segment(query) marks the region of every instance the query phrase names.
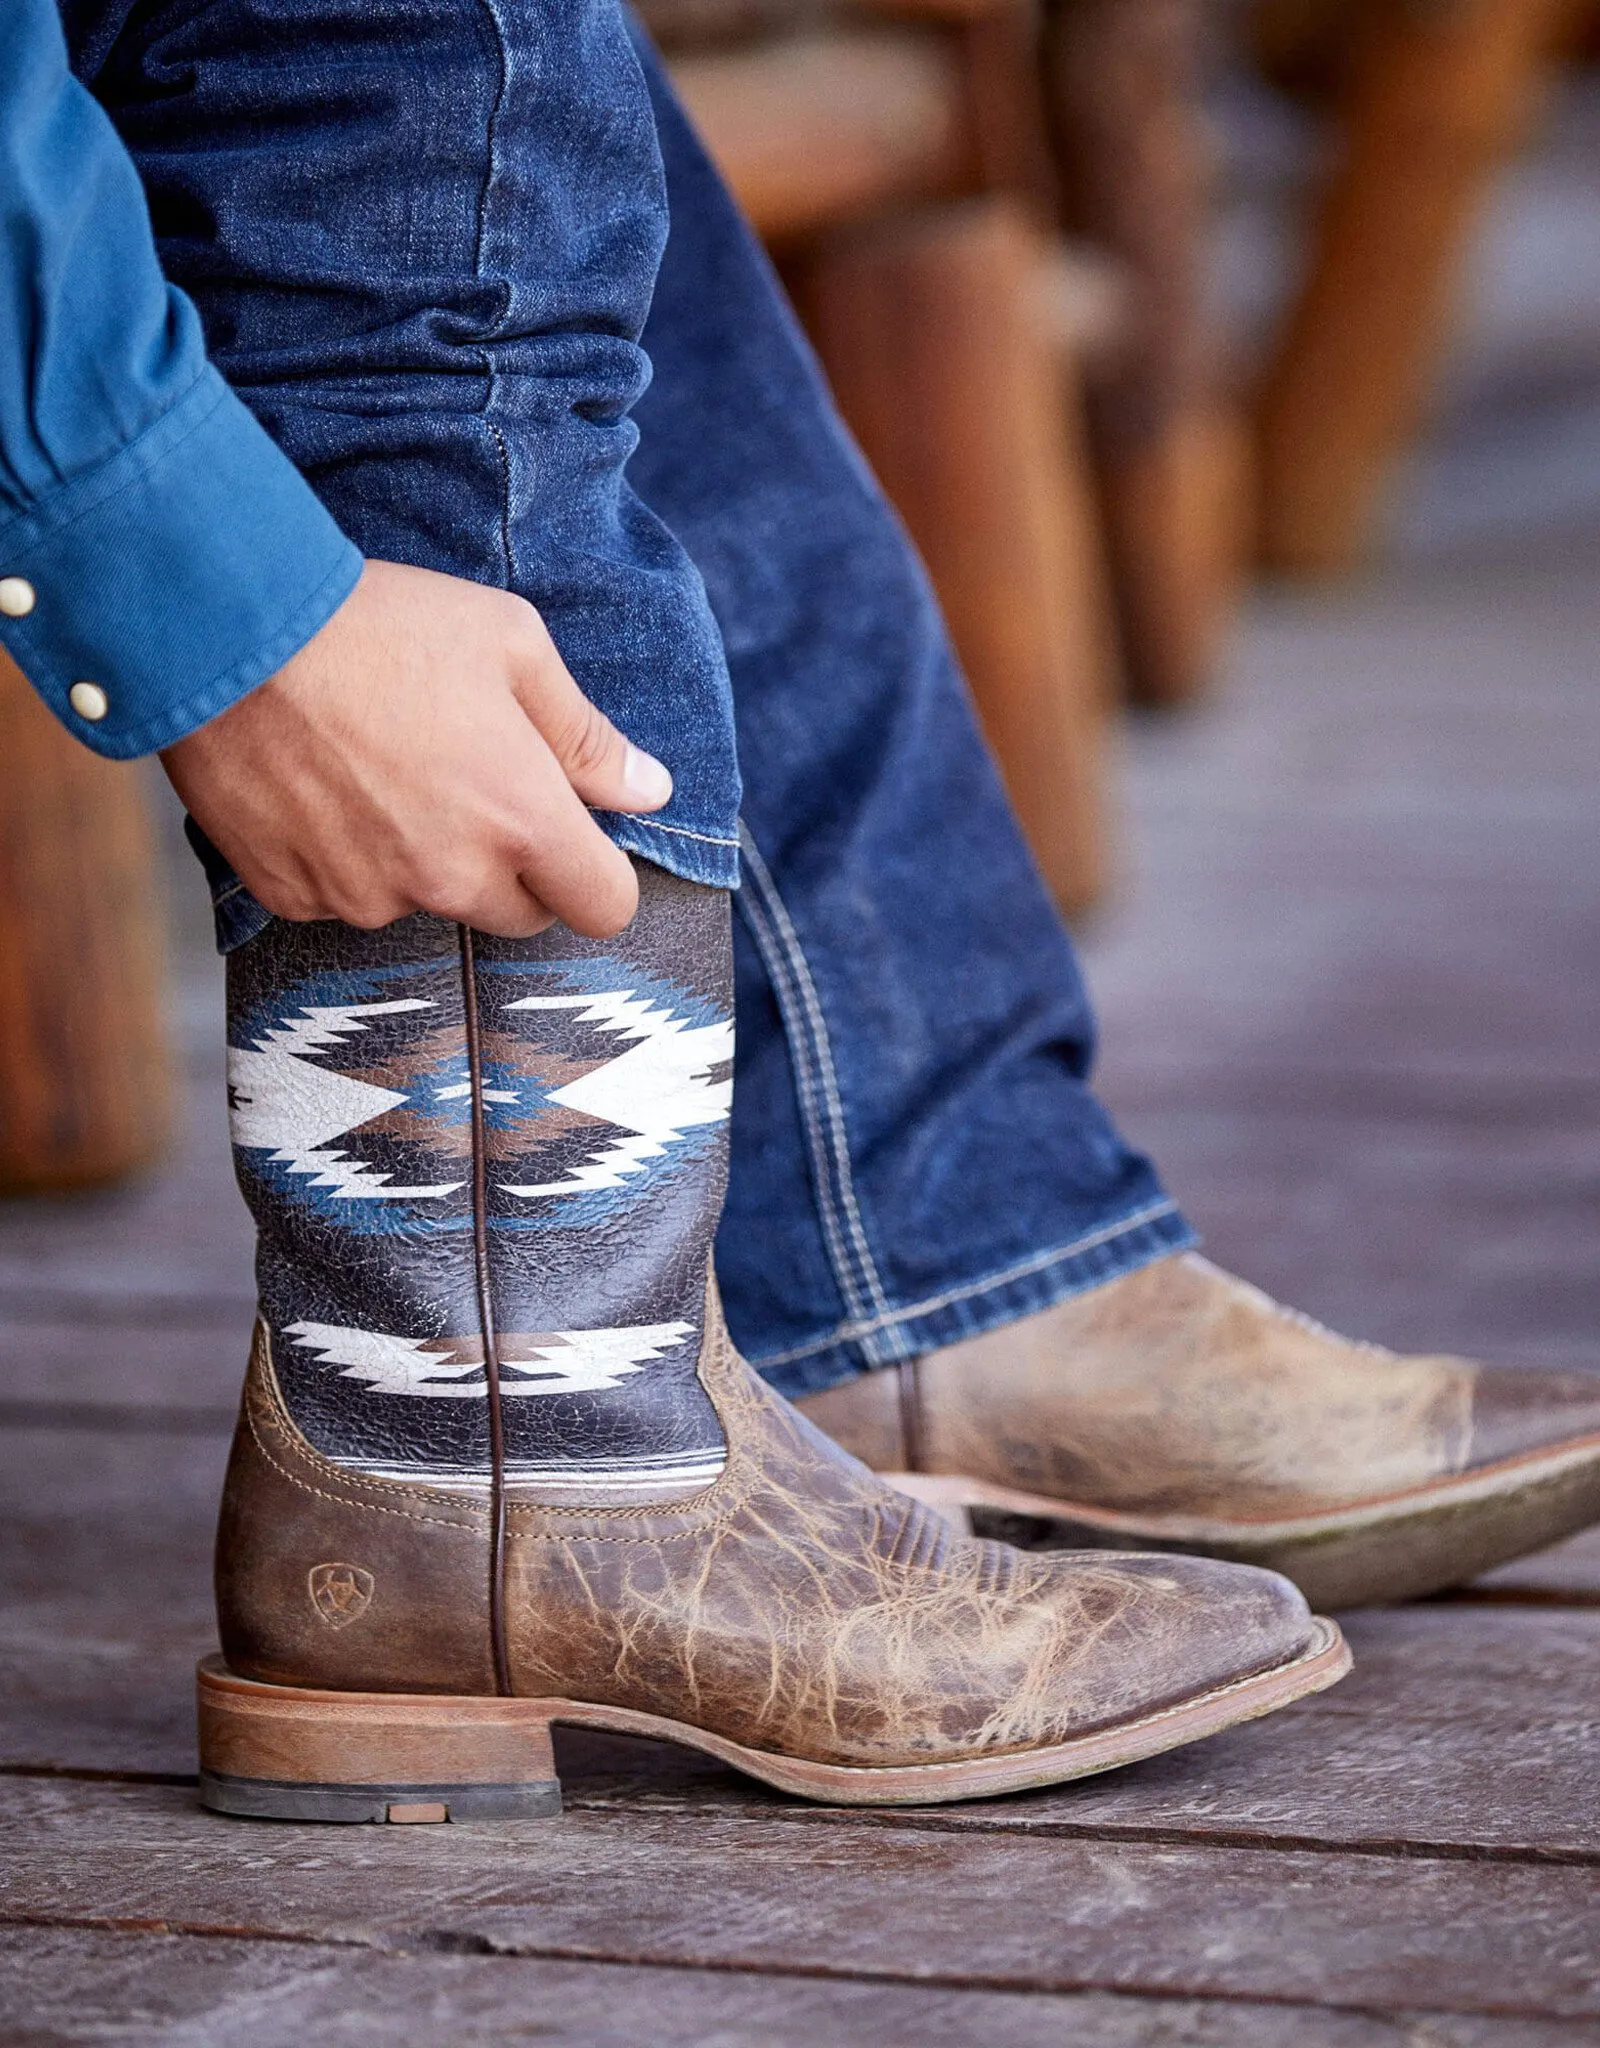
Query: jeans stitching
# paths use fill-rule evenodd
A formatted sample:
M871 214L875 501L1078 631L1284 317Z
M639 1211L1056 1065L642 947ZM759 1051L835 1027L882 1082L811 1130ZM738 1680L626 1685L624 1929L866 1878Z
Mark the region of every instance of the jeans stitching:
M745 850L754 857L758 892L767 900L763 906L769 919L779 960L804 1022L806 1037L802 1056L808 1069L802 1100L814 1129L813 1150L823 1163L821 1204L830 1212L831 1233L847 1261L853 1251L854 1281L866 1291L867 1306L886 1314L889 1306L868 1245L853 1187L847 1133L833 1067L829 1037L804 953L772 878L752 841ZM820 1111L816 1100L819 1086L823 1097ZM844 1233L837 1211L842 1206Z
M761 946L776 980L785 982L806 1029L788 1034L800 1085L797 1091L814 1158L830 1169L818 1173L818 1203L830 1249L835 1252L835 1275L854 1320L874 1329L888 1328L892 1313L872 1254L853 1184L847 1132L826 1022L801 944L771 875L747 828L741 827L742 850L770 930L773 953ZM838 1270L841 1254L847 1269L851 1264L835 1205L834 1184L849 1243L855 1254L853 1274ZM760 946L762 918L752 899L748 916ZM860 1281L877 1317L860 1316ZM820 1115L815 1095L819 1084L824 1102Z
M802 947L772 877L749 835L745 847L754 867L758 888L768 900L770 915L811 1030L813 1057L825 1098L833 1167L864 1282L880 1315L888 1314L889 1306L867 1240L865 1228L854 1193L847 1132L826 1023Z
M634 817L629 821L639 828L673 834L703 843L724 847L737 848L741 843L738 838L698 832L683 827L666 824L649 817Z
M497 136L500 115L510 88L511 70L507 38L495 0L480 0L492 30L498 59L499 81L485 131L485 173L478 197L474 252L474 275L481 279L485 274L485 255L490 205L498 175ZM514 588L514 566L511 533L511 471L509 451L503 435L491 415L498 381L489 344L503 327L511 309L510 280L501 279L502 306L478 350L485 379L482 419L496 449L501 481L500 538L506 589Z
M793 996L786 963L751 889L741 890L739 904L773 980L781 1011L785 1013L786 1032L803 1126L811 1158L819 1217L833 1274L852 1322L862 1319L869 1305L862 1294L828 1194L829 1167L811 1070L805 1047L796 1042L796 1033L788 1029L790 1002Z
M1018 1264L896 1310L869 1323L854 1320L837 1326L821 1339L782 1353L749 1356L751 1364L762 1372L801 1360L840 1344L859 1341L887 1323L902 1324L988 1292L1031 1277L1177 1212L1177 1205L1169 1199L1148 1206L1063 1246L1034 1256Z

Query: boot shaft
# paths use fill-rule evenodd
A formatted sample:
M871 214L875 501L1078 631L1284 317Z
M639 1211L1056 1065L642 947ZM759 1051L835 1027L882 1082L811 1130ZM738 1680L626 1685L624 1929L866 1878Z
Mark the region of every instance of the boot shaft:
M587 941L558 926L527 942L488 938L424 915L369 933L335 923L273 925L229 958L229 1104L238 1177L259 1229L258 1286L270 1357L293 1421L314 1449L349 1470L475 1493L497 1468L503 1485L541 1497L661 1499L708 1484L723 1464L723 1434L698 1378L707 1264L725 1185L733 1035L727 897L639 863L640 914L617 940Z

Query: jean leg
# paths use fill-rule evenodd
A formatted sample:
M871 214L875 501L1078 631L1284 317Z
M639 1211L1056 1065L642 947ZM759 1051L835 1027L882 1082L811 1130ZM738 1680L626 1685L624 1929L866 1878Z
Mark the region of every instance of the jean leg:
M738 784L726 664L699 577L676 540L630 489L624 470L638 436L630 413L650 370L639 342L666 234L666 194L649 93L617 0L210 0L204 7L158 0L117 11L115 37L75 30L74 63L115 120L143 176L165 269L198 303L212 356L364 552L513 588L538 605L578 682L627 735L668 763L676 785L670 807L649 819L601 818L617 842L695 881L730 887L737 878Z
M658 65L647 61L668 176L672 228L644 343L655 367L631 474L704 575L732 671L747 827L737 966L738 1036L731 1187L717 1248L731 1326L746 1352L786 1394L800 1394L1014 1319L1194 1241L1148 1162L1125 1143L1088 1087L1093 1022L1069 942L1031 862L982 741L922 569L841 423L767 266L677 109Z

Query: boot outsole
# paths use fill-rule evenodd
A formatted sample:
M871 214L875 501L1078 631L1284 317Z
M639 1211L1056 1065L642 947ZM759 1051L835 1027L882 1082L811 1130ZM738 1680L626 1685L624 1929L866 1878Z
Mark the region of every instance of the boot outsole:
M548 1818L561 1812L561 1792L556 1778L508 1784L386 1784L373 1786L243 1778L202 1770L200 1777L201 1804L210 1810L237 1817L345 1824L402 1823Z
M571 1700L330 1692L268 1684L235 1676L218 1656L203 1660L198 1670L202 1805L225 1814L295 1821L411 1823L545 1817L560 1812L560 1796L550 1732L553 1725L581 1726L669 1741L709 1754L774 1789L822 1803L855 1806L934 1804L1033 1789L1117 1768L1267 1714L1336 1683L1350 1669L1350 1651L1335 1623L1317 1618L1307 1647L1293 1659L1126 1722L1043 1748L946 1762L873 1768L820 1763L752 1749L718 1734L651 1713ZM423 1754L442 1767L425 1780L406 1766Z
M1312 1515L1270 1521L1142 1514L1112 1510L1006 1487L965 1475L882 1472L885 1482L933 1507L959 1528L1029 1548L1177 1551L1270 1569L1292 1579L1315 1609L1395 1604L1452 1588L1498 1565L1560 1541L1600 1520L1600 1436L1511 1459L1407 1492Z

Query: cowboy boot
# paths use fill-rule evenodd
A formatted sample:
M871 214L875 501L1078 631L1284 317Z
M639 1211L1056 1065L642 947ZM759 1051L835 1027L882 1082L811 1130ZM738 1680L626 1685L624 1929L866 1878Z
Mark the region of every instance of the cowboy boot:
M1168 1257L1032 1316L800 1402L801 1409L845 1446L945 1511L972 1509L1016 1540L1185 1551L1256 1564L1291 1576L1314 1605L1336 1607L1407 1600L1454 1584L1600 1520L1600 1376L1488 1367L1449 1357L1404 1357L1338 1336L1190 1253Z
M222 1510L217 1569L222 1655L200 1669L202 1799L227 1813L324 1820L421 1820L548 1813L559 1805L549 1730L556 1721L673 1738L793 1793L856 1803L935 1801L1047 1783L1133 1760L1264 1712L1334 1681L1349 1663L1341 1638L1281 1577L1192 1559L1035 1556L963 1537L827 1441L748 1370L725 1336L708 1262L725 1179L732 1036L727 897L642 865L640 915L617 941L583 941L559 926L526 943L488 939L421 915L371 934L332 924L274 925L230 957L230 1094L240 1179L260 1226L260 1313Z

